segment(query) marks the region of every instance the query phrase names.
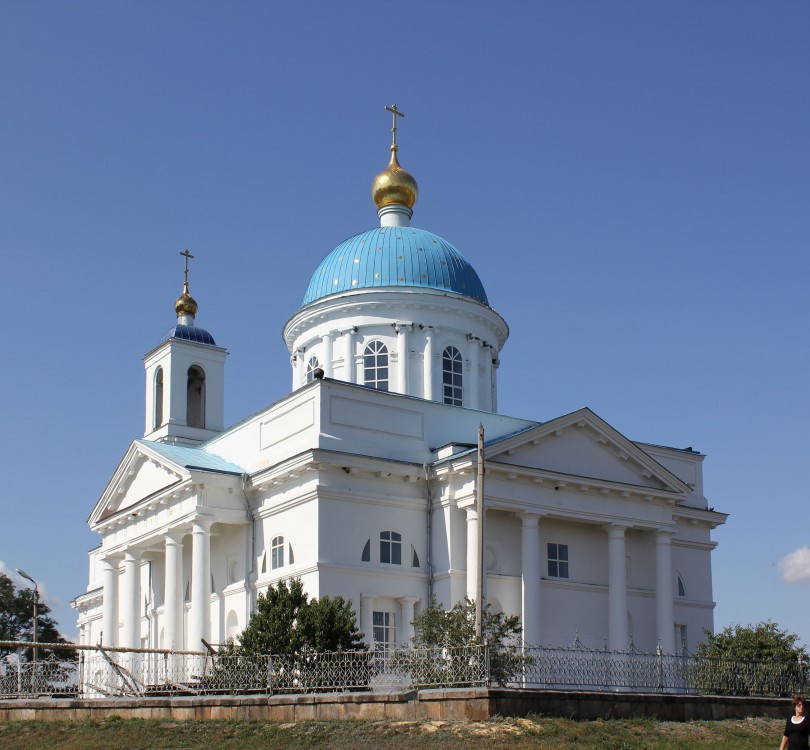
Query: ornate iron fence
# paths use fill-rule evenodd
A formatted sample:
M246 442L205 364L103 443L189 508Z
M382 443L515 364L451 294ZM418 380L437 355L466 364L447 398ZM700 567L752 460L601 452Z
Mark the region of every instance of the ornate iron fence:
M0 652L8 652L0 661L0 698L43 696L76 696L86 698L218 693L223 694L385 690L498 685L534 690L620 691L765 696L785 696L805 690L809 665L799 662L741 661L634 651L618 652L585 648L579 642L570 647L513 646L507 649L493 649L483 646L423 649L401 648L365 651L248 657L228 649L218 652L175 652L145 649L131 650L69 645L76 657L63 661L51 656L35 663L24 660L22 644L0 643Z
M508 686L532 689L564 689L568 690L654 692L743 696L786 696L803 692L807 682L809 665L801 661L737 660L714 658L690 654L665 654L661 652L613 651L586 648L576 643L569 647L538 647L524 646L524 665L520 673L513 673L507 682Z

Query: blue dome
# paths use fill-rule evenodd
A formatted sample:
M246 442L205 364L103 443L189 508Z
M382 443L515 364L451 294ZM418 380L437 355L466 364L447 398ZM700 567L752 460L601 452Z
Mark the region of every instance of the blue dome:
M202 344L216 346L215 342L211 334L207 331L199 327L177 324L168 330L161 340L162 343L172 338L182 339Z
M461 294L488 306L488 301L484 288L475 270L461 253L447 241L428 231L412 227L382 227L372 229L345 240L326 256L312 276L303 299L302 306L331 295L353 290L383 287L414 287L429 288Z

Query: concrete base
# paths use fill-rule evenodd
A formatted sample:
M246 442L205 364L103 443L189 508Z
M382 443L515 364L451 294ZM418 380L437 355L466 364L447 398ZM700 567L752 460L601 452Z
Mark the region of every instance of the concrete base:
M753 716L783 717L789 713L789 699L647 694L626 694L462 688L382 693L333 693L288 695L200 696L102 699L57 699L51 698L0 701L0 721L25 720L51 721L68 720L99 720L114 715L126 718L173 720L204 719L292 722L343 719L407 721L484 721L495 716L519 716L532 713L583 720L614 718L648 717L672 721L735 719Z

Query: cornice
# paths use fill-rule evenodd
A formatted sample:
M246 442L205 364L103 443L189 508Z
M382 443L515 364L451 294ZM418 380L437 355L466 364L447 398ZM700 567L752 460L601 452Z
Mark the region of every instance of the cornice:
M500 349L508 337L509 327L497 311L461 294L421 287L410 290L401 287L390 288L360 289L356 291L348 291L312 302L297 311L283 326L283 338L289 349L293 346L296 338L314 326L340 318L380 312L380 316L385 322L394 321L405 310L418 312L424 310L429 313L440 311L469 318L488 328L492 331ZM418 326L422 321L414 320Z

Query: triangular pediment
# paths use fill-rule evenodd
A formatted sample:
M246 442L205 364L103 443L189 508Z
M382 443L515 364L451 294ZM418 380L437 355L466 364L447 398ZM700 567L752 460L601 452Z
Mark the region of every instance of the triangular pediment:
M121 462L89 518L88 523L92 526L122 512L135 507L145 500L188 479L190 475L187 470L137 442L133 442Z
M688 495L691 490L685 483L589 409L585 408L488 445L486 457L488 465L496 464L537 470L667 492Z

